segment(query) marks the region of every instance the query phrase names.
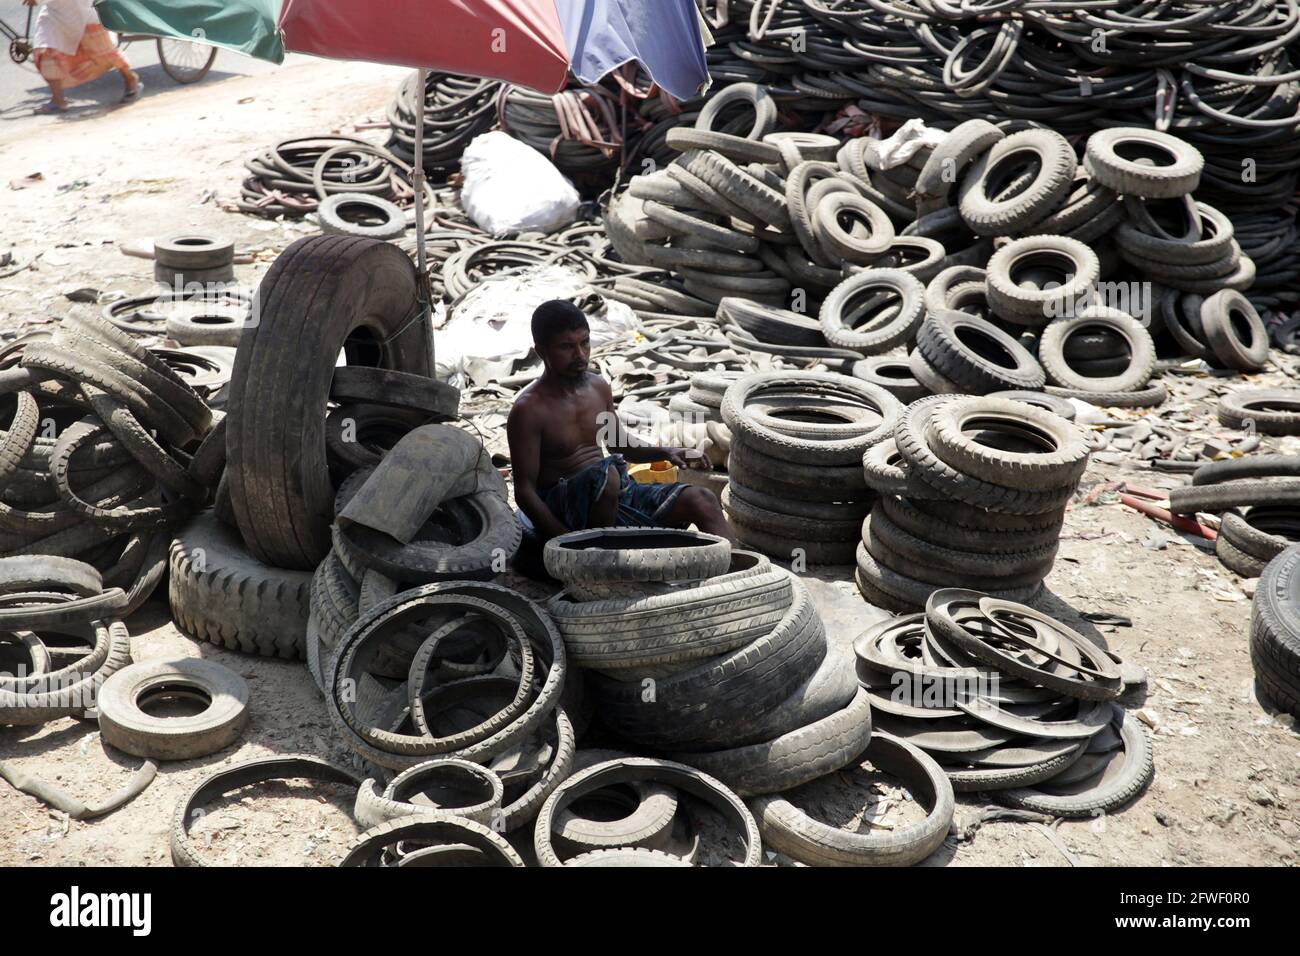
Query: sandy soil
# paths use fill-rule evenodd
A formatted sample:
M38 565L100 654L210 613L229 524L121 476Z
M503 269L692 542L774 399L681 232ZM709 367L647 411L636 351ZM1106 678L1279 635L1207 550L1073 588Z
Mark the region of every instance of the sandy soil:
M1147 668L1151 679L1146 699L1134 703L1155 726L1156 781L1139 801L1104 820L1059 825L1060 842L1081 865L1295 865L1300 838L1300 732L1291 717L1270 715L1255 698L1246 641L1251 589L1204 551L1105 498L1100 504L1071 510L1045 609ZM240 279L253 283L283 245L312 227L269 223L221 211L216 200L237 190L243 159L279 138L329 131L350 133L355 123L377 118L402 73L398 70L320 61L159 94L127 110L21 129L0 127L0 252L33 267L0 281L0 333L94 307L70 302L64 293L83 287L137 293L151 285L151 261L121 255L116 243L192 228L231 236L241 250L258 251L257 263L236 267ZM303 665L237 656L186 638L171 625L164 602L154 601L130 622L136 660L199 655L233 668L250 682L252 722L237 748L204 760L164 765L153 785L129 807L95 823L72 822L33 799L0 784L0 865L65 864L167 865L168 837L177 803L212 769L254 757L295 752L342 758L319 697ZM227 863L330 864L357 830L347 814L348 794L275 784L247 789L208 807L195 829L206 860ZM122 785L136 761L104 750L92 724L64 720L36 729L0 728L0 758L92 801ZM1067 857L1041 830L1023 823L993 822L964 843L951 836L930 865L1066 865ZM818 572L811 585L832 639L848 642L882 613L864 604L844 568ZM1177 383L1175 399L1157 412L1202 437L1213 434L1213 391L1241 380ZM1120 465L1093 464L1087 483L1125 478L1148 487L1170 487L1179 480ZM1094 627L1078 616L1089 611L1127 615L1132 627ZM907 819L918 810L900 799L886 799L892 819ZM971 819L984 804L959 797L958 825ZM44 181L14 190L8 181L39 172ZM852 798L834 799L833 812L852 814ZM1279 371L1257 380L1284 381ZM887 785L869 798L889 797Z

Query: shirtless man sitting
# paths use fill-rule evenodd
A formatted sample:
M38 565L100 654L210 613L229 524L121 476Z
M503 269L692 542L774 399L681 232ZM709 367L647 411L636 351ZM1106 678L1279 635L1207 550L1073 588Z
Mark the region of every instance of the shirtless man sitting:
M650 446L632 437L619 425L609 383L589 370L590 332L584 313L570 302L555 300L540 305L531 319L534 344L546 367L542 376L519 393L508 418L507 431L513 466L516 502L544 540L586 528L624 526L684 527L694 524L700 531L735 539L716 497L704 488L677 484L638 484L629 478L625 462L669 461L679 467L709 468L707 459L682 449Z

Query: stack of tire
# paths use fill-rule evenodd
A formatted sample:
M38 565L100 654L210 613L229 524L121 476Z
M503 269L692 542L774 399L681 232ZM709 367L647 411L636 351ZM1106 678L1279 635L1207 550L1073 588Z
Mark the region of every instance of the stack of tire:
M1203 465L1193 473L1191 485L1170 492L1171 511L1178 514L1217 513L1221 519L1215 546L1216 556L1224 567L1243 578L1259 578L1268 563L1300 540L1300 457L1276 454L1255 454Z
M126 617L148 598L163 576L170 531L209 499L213 485L195 464L214 429L215 415L205 401L162 359L131 336L100 317L68 317L46 337L28 340L21 352L21 366L1 371L0 400L10 408L0 448L0 554L73 558L94 566L106 589L118 595L111 616Z
M492 829L507 833L531 823L548 796L571 772L580 724L582 681L569 679L564 642L544 610L516 591L490 583L456 581L420 586L377 600L347 631L325 673L326 708L340 737L373 779L381 781L438 759L466 761L487 768L503 783L499 804L488 808Z
M305 658L313 573L329 553L336 495L331 480L341 481L357 467L378 464L383 449L433 415L431 407L454 415L455 393L429 377L432 357L426 329L408 319L418 310L418 285L413 264L398 248L375 240L320 236L300 239L284 252L265 277L258 294L259 310L239 339L226 414L195 453L188 469L207 487L215 487L214 508L177 531L171 544L169 594L174 619L188 635L240 652L294 659ZM326 424L330 402L347 410L335 431ZM353 365L334 367L341 351Z
M880 497L861 526L862 541L857 549L857 583L867 601L889 610L904 611L923 606L933 591L947 587L979 588L1016 601L1033 601L1054 562L1066 507L1087 465L1089 446L1084 432L1073 423L1042 408L1009 398L946 396L924 398L907 407L891 437L870 446L862 460L867 483Z
M1296 614L1300 605L1299 579L1296 566L1300 563L1300 547L1291 546L1267 563L1253 599L1250 633L1250 654L1258 686L1268 702L1300 719L1300 617Z
M109 677L131 662L130 636L120 618L131 610L122 586L106 587L104 578L93 565L61 556L25 556L0 558L0 678L0 725L35 726L64 717L84 717L95 710L100 688Z
M477 438L448 425L426 425L414 429L393 447L394 462L357 469L342 482L335 503L335 514L349 518L333 522L331 551L311 576L305 651L308 667L323 692L328 671L347 631L358 617L376 604L412 586L451 580L487 579L504 570L520 546L523 531L508 504L506 485ZM399 501L420 501L429 509L414 539L405 542L366 524L366 518L395 507ZM350 508L359 495L364 503ZM382 676L402 677L385 671Z
M222 238L192 233L183 233L156 240L154 244L155 278L161 285L179 288L197 285L205 288L234 282L234 242Z
M1147 730L1113 701L1146 680L1145 672L1092 642L1064 624L1030 608L973 590L943 589L932 593L923 611L881 622L854 641L859 680L871 701L878 729L921 750L940 764L953 789L962 792L989 792L998 803L1067 818L1088 818L1120 808L1135 798L1153 777L1152 742Z
M801 372L771 372L743 377L728 389L722 405L723 418L731 433L728 486L722 502L741 542L778 559L816 565L851 563L861 524L876 498L864 479L861 463L865 449L892 434L903 407L888 391L857 378L831 373Z
M616 528L572 533L547 542L546 566L567 588L548 605L575 665L591 669L589 686L600 722L633 745L668 753L721 779L742 795L785 789L834 770L866 746L871 734L870 712L857 695L850 661L842 651L829 648L820 618L803 583L759 554L732 549L726 540L693 532ZM834 740L835 746L800 747L823 737Z

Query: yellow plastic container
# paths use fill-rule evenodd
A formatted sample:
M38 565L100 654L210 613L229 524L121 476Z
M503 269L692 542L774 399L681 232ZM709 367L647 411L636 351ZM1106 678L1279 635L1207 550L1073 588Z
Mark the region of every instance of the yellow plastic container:
M676 466L667 461L660 461L656 462L632 464L628 466L628 474L635 482L644 484L676 483L678 479Z

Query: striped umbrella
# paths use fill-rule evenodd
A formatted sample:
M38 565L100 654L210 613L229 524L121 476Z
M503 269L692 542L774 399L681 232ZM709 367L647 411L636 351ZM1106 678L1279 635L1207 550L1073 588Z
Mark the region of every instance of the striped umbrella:
M102 24L113 31L170 37L215 45L279 64L288 50L332 58L411 66L421 71L417 90L424 90L427 69L493 78L555 94L565 87L570 71L585 83L594 83L622 64L637 60L658 86L681 100L701 94L710 82L704 50L706 31L694 0L95 0ZM413 166L419 271L426 277L422 163ZM422 156L424 97L417 96L415 156Z

